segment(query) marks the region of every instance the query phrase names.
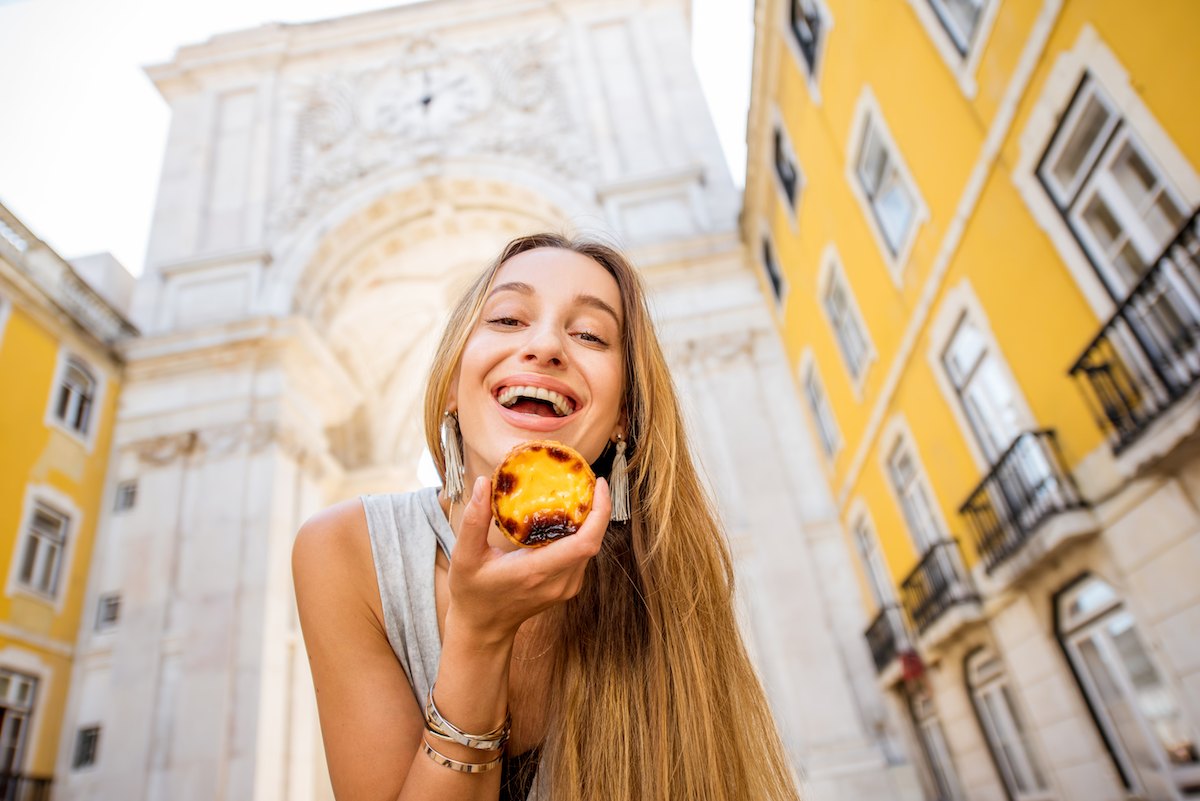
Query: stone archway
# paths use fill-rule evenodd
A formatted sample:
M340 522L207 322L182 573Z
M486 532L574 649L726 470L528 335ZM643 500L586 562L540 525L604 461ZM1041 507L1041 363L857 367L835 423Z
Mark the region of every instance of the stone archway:
M418 486L417 465L425 448L421 403L430 359L451 304L466 285L512 237L541 230L565 230L567 215L530 189L502 181L481 179L430 179L376 198L328 229L297 274L291 294L291 313L307 320L352 383L359 402L346 420L327 430L330 453L344 470L339 497L351 497L362 492L403 490Z

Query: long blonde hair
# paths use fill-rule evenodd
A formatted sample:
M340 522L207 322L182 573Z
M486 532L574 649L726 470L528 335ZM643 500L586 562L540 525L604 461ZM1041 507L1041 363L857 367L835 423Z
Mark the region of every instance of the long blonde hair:
M713 507L693 464L674 387L646 305L644 287L625 257L608 246L545 233L515 239L469 288L453 310L436 353L425 397L425 434L440 475L445 473L438 431L452 379L498 269L514 255L537 248L561 248L590 257L613 275L621 294L625 367L624 414L627 424L631 521L611 524L600 554L589 564L582 592L559 608L550 625L554 640L554 665L547 694L549 723L539 769L554 801L616 800L795 801L799 795L760 684L743 645L734 614L732 560Z

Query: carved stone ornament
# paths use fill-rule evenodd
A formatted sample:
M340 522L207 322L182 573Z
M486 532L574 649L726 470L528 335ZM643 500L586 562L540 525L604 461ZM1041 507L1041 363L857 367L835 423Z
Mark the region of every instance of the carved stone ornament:
M355 181L432 159L488 154L506 156L544 166L571 178L588 174L595 165L582 128L573 121L561 72L564 55L560 36L545 32L485 47L453 48L424 39L412 40L399 55L386 63L354 71L335 72L292 87L285 106L293 117L289 147L288 183L272 202L271 225L276 234L295 225Z
M140 462L149 466L160 467L169 465L177 460L182 460L194 451L197 441L197 432L183 432L142 440L132 443L127 447L133 450Z

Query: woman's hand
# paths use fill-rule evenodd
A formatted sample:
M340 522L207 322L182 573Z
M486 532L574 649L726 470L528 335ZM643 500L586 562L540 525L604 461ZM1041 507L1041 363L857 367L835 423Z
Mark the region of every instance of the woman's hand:
M611 506L608 484L604 478L597 479L591 512L576 533L537 548L524 548L508 553L488 544L488 533L492 521L490 503L491 481L485 477L478 477L463 514L449 570L450 605L447 614L447 631L452 626L481 645L510 642L523 621L576 595L580 591L587 562L599 552L609 521Z

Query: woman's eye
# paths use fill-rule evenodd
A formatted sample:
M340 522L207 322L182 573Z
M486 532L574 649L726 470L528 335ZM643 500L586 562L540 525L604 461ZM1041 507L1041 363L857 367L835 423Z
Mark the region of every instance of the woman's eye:
M589 331L582 331L577 333L577 336L584 341L600 345L607 346L609 343L602 337Z
M520 321L518 319L511 317L505 317L500 317L492 318L487 320L488 323L503 326L515 326L520 325Z

